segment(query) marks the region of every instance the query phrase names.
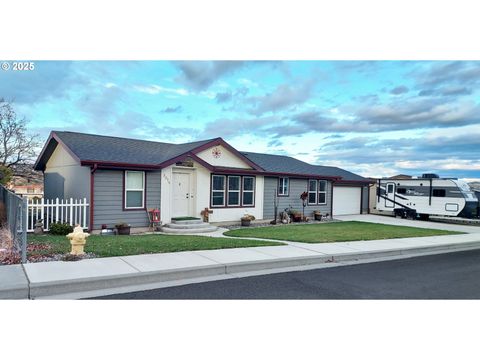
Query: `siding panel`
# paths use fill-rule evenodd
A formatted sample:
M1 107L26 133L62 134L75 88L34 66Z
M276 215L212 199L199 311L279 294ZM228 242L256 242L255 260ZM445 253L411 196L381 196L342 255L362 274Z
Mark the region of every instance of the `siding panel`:
M300 198L301 193L307 190L308 183L308 179L298 179L290 178L290 188L288 197L278 197L278 212L282 212L283 210L291 205L293 209L297 210L301 212L303 208L301 199ZM264 219L272 219L275 217L274 212L274 198L277 191L278 177L265 177L264 202ZM305 208L305 215L311 217L313 216L313 211L320 210L324 214L328 213L331 214L331 182L327 181L326 201L326 205L307 205Z
M145 227L149 225L146 210L137 210L123 211L123 180L124 172L113 170L97 170L94 175L94 181L95 185L94 194L94 229L100 229L102 224L107 224L107 226L112 227L118 222L127 222L133 227ZM151 171L146 173L146 208L160 208L160 197L161 171Z

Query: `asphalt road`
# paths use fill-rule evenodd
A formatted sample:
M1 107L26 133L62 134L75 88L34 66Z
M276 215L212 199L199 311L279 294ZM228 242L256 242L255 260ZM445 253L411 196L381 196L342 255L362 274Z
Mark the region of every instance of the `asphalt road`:
M305 271L301 271L201 283L101 297L105 299L480 299L480 250L476 250L398 260Z

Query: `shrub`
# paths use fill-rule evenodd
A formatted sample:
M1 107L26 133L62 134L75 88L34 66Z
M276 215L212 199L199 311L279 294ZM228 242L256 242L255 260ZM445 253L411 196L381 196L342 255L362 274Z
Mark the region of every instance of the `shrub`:
M73 227L67 223L52 223L51 225L50 223L49 231L51 235L66 235L72 232L73 232Z

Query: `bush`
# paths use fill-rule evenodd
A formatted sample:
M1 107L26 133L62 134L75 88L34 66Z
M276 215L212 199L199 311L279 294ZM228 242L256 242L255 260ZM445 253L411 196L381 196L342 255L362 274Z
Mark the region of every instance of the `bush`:
M52 235L66 235L72 232L73 232L73 227L67 223L51 223L49 229L49 233Z

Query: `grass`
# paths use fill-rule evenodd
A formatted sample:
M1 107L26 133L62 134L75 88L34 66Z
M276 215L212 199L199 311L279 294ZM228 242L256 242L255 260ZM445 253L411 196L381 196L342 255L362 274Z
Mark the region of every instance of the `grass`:
M371 240L398 238L421 237L440 235L447 235L464 234L460 232L390 225L351 221L344 222L335 222L320 224L310 224L283 226L248 228L237 229L228 231L224 235L235 237L245 237L280 240L286 240L295 242L316 243L341 242L348 241Z
M87 243L85 247L85 252L93 253L98 257L105 257L157 253L176 252L180 251L222 249L231 248L284 245L283 243L277 242L230 238L216 238L203 236L183 235L165 235L155 234L153 235L140 235L108 236L92 235L87 239ZM29 252L30 255L65 254L70 251L70 245L69 241L65 236L47 235L29 235L28 239L28 243L34 250ZM48 245L48 249L44 249L43 245Z

